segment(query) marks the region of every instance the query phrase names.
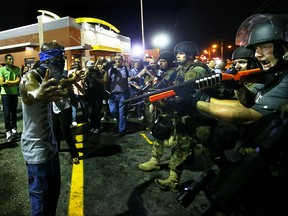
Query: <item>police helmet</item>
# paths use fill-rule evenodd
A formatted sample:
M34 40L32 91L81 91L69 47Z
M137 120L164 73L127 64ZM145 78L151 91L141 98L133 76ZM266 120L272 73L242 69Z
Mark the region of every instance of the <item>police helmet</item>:
M163 59L165 59L168 63L170 65L174 63L172 62L176 60L176 57L174 53L169 51L164 51L162 52L161 52L158 58L158 60Z
M255 68L260 67L258 60L254 57L254 51L243 46L239 46L232 54L232 58L233 60L238 59L247 59L247 69L251 69Z
M199 55L198 48L194 42L190 41L184 41L179 43L175 46L174 51L174 53L183 52L185 52L186 55L195 57L195 56Z
M250 35L248 41L247 48L251 48L256 44L268 42L274 42L278 41L283 42L286 44L288 43L287 40L284 29L283 25L280 25L282 24L275 21L269 20L267 22L257 25L253 30Z
M244 58L244 59L248 58L252 58L254 55L254 54L253 50L247 48L243 46L240 47L237 48L237 50L236 48L232 54L232 59L239 59Z

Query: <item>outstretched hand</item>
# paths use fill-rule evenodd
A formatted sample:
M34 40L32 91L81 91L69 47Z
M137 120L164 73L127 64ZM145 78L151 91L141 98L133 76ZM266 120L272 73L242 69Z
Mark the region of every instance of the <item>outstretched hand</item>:
M39 88L35 90L37 94L35 96L36 101L48 101L46 102L61 100L59 99L63 99L63 93L62 86L57 83L55 78L50 78L51 76L51 71L48 69L47 69L43 80Z
M68 87L66 86L70 86L75 83L79 81L83 78L83 71L79 70L76 70L76 71L71 74L70 74L68 78L62 78L59 83L63 88Z

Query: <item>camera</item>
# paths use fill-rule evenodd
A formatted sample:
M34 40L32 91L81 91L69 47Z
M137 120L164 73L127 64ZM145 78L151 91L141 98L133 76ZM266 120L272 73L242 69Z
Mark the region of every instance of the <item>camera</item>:
M112 67L113 67L114 62L107 61L106 63L103 63L103 68L106 72L107 71Z
M196 178L192 183L192 184L187 187L184 188L184 189L176 199L179 203L185 207L188 207L193 201L200 191L205 190L205 189L209 184L217 175L217 171L211 168L206 172Z
M209 204L205 204L205 208L200 215L213 216L218 212L230 215L257 215L261 216L268 215L287 215L288 213L285 204L288 202L287 193L283 188L287 188L287 169L288 163L287 159L288 153L288 148L284 140L286 136L288 127L288 106L284 107L269 115L263 117L250 128L247 137L243 140L242 147L249 147L253 146L254 151L243 154L229 166L218 171L213 166L206 172L196 178L192 184L185 188L176 199L181 204L186 207L190 205L200 191L204 192ZM274 214L276 209L282 214Z

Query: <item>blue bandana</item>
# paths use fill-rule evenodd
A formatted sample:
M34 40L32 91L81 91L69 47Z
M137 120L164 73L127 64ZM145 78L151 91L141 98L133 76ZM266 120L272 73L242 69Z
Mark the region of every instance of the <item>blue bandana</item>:
M59 55L63 55L64 51L65 50L54 49L52 50L46 50L39 53L40 63L44 61L48 60L55 57Z

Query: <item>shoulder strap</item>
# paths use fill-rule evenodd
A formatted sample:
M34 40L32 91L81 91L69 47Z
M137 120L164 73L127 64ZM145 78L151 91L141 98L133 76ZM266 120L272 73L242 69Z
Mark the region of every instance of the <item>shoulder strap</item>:
M211 70L205 63L201 62L196 62L192 64L189 66L189 69L193 67L193 68L198 67L202 67L209 72L211 72Z
M126 73L127 77L129 77L129 72L126 66L124 66Z

